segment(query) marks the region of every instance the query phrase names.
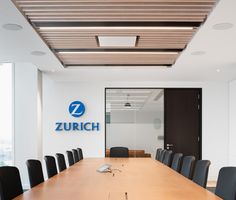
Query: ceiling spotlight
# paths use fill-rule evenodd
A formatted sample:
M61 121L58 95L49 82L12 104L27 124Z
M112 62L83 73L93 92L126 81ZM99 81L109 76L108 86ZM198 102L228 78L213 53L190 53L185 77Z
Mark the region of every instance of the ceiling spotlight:
M7 30L14 31L18 31L22 29L23 29L23 27L17 24L4 24L2 27Z
M207 53L203 51L202 51L194 51L190 54L193 55L203 55Z
M124 105L124 107L131 107L131 104L128 100L130 95L128 93L127 96L127 101Z
M33 51L32 50L31 55L36 56L44 56L46 53L42 51Z
M218 74L221 70L220 69L216 69L216 71Z
M131 104L128 102L127 102L123 105L126 107L131 107Z
M218 30L224 30L231 29L234 25L231 23L220 23L213 25L213 29Z

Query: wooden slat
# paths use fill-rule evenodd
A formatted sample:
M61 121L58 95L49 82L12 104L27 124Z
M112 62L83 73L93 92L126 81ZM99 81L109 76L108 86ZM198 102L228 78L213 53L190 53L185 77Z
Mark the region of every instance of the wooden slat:
M105 64L107 65L112 64L141 64L143 65L148 64L146 65L155 64L161 64L165 63L168 64L173 64L178 55L173 54L175 55L164 54L164 55L155 54L149 53L151 54L143 53L145 54L139 53L135 53L129 54L131 53L119 53L117 54L108 52L99 54L95 53L87 52L89 53L75 54L58 54L58 55L64 63L68 65L73 64L82 64L80 65L87 64L92 64L96 65Z
M72 1L61 1L49 0L33 1L17 0L15 1L22 10L28 17L32 21L36 22L43 21L91 21L146 21L203 21L214 4L214 0L193 0L195 1L187 0L150 0L146 1L142 0L128 0L130 1L123 0L121 1L117 0L107 1L103 0L87 1L76 0Z
M97 5L100 4L104 3L107 4L133 4L142 3L144 4L144 0L108 0L110 1L104 0L66 0L68 1L62 0L13 0L19 4L21 3L22 4L29 3L27 4L44 3L51 3L56 4L61 3L65 3L70 5L74 3L88 3ZM157 3L162 4L171 3L171 5L184 3L193 4L211 4L211 5L215 3L215 0L146 0L145 2L150 3Z
M172 48L170 49L179 48L184 48L191 38L195 31L196 30L150 30L136 29L124 30L126 29L120 30L111 30L113 29L103 30L98 28L98 30L85 30L87 29L79 30L39 30L40 33L52 48L59 49L68 48L66 49L79 48L86 48L86 42L87 44L87 48L99 48L96 41L96 36L139 36L138 44L135 48Z

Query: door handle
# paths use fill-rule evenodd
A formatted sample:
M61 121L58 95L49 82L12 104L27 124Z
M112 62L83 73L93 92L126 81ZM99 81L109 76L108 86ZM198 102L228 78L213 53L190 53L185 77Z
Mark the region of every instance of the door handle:
M166 144L167 147L173 147L175 145L171 144Z

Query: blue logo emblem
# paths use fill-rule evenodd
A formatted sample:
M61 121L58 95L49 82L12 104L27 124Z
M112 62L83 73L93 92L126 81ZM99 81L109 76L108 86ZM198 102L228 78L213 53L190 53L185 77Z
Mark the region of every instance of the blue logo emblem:
M85 112L85 105L81 102L79 101L75 101L71 103L69 107L69 111L72 116L77 118L82 116Z

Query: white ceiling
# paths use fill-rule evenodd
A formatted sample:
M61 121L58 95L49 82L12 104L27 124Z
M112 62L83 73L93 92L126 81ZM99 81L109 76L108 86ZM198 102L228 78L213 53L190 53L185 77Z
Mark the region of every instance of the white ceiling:
M221 0L211 14L208 19L198 32L172 68L146 67L102 67L98 68L94 67L84 67L76 69L63 69L61 64L32 28L27 21L15 7L10 0L5 0L0 2L0 62L29 62L35 64L40 70L48 72L53 79L67 81L86 81L90 80L97 81L208 81L228 81L236 78L236 11L235 13L236 4L236 0ZM6 23L16 23L22 25L24 30L15 32L4 30L1 26ZM212 29L213 24L228 22L235 25L232 29L219 31ZM46 56L36 57L31 55L30 51L38 50L46 52ZM195 51L205 51L206 55L196 56L190 55ZM220 73L215 71L220 68ZM56 70L55 72L49 72Z
M24 62L32 63L37 66L41 70L45 71L58 70L63 69L63 67L59 61L50 50L45 43L44 43L25 18L17 9L13 3L9 0L1 0L0 5L0 62L21 62L26 63ZM22 25L23 29L19 31L13 31L5 30L2 26L5 24L17 24ZM43 56L35 56L31 55L31 51L42 51L47 54Z
M163 104L164 106L163 97L163 89L107 89L106 92L106 110L107 112L116 111L152 111L163 110ZM129 107L124 106L128 101L132 105Z

